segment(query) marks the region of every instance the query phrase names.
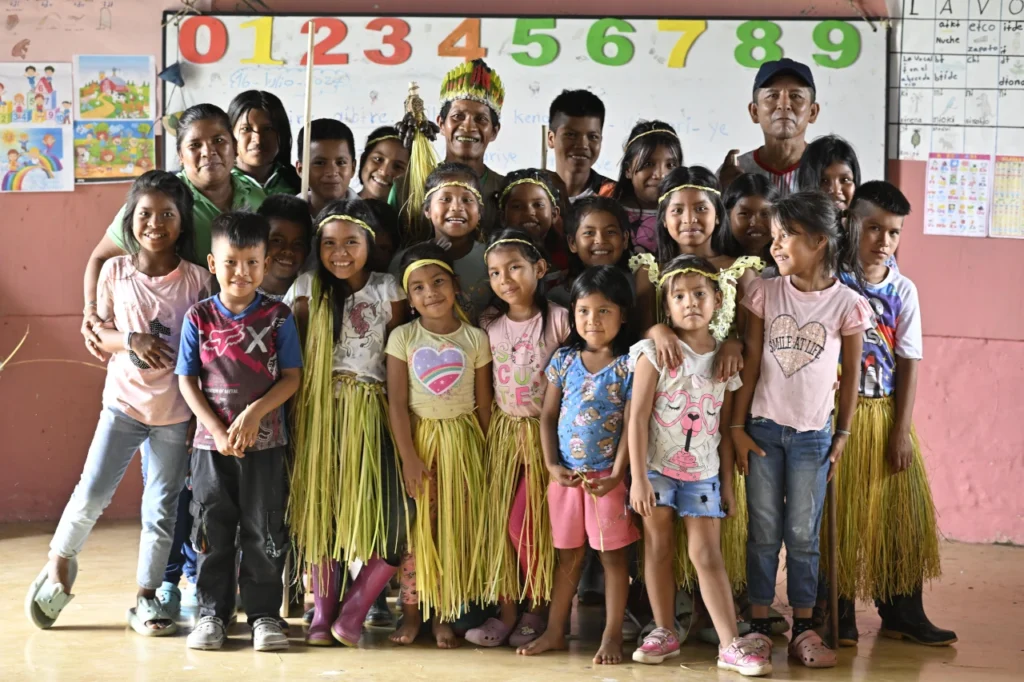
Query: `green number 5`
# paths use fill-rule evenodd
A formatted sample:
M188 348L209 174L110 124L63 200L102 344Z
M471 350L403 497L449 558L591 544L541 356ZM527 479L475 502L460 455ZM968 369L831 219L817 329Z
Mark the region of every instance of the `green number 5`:
M818 48L824 52L839 53L834 55L817 53L812 56L816 63L823 67L839 69L851 66L858 59L861 46L861 41L859 30L854 26L844 21L834 20L820 22L813 31L813 41ZM833 41L832 34L836 31L840 32L840 39L838 43Z
M516 20L512 41L514 45L522 46L537 45L541 48L538 56L532 56L529 50L511 53L511 57L520 64L526 66L539 66L548 65L556 59L560 50L560 45L556 38L550 35L532 34L534 30L553 30L556 26L556 20L552 18L522 18Z

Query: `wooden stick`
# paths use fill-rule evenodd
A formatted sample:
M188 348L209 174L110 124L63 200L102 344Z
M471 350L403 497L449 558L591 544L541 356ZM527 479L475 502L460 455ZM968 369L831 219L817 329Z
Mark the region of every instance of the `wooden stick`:
M308 23L307 67L304 116L303 125L304 129L302 155L301 192L299 196L308 201L309 174L310 162L309 156L310 152L310 139L311 107L313 76L315 35L316 33L315 20L311 19Z
M827 496L828 516L827 537L829 548L829 574L828 578L829 586L830 628L830 647L837 652L839 647L838 638L839 617L838 598L838 559L837 530L837 504L834 478L827 483Z
M547 170L547 162L548 150L547 145L548 127L546 124L542 126L542 144L541 161L540 166L541 170Z

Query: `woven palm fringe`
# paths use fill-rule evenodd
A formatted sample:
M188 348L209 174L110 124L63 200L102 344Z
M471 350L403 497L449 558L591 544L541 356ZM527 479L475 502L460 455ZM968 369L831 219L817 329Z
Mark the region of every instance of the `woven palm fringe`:
M746 586L746 552L748 517L745 489L745 478L734 469L733 478L733 490L736 503L736 517L722 519L720 546L726 570L734 592L738 592ZM682 518L676 521L676 555L674 563L674 572L677 588L691 591L697 587L697 573L688 556L688 539Z
M487 603L493 603L503 599L521 600L529 597L536 603L549 601L553 582L555 558L547 500L548 475L540 445L539 421L535 418L510 416L495 406L489 426L485 450L488 483L486 528L481 556L486 563L485 583ZM521 548L515 547L508 531L511 510L520 479L525 473L527 500ZM521 577L518 555L521 551L527 554L527 574Z
M412 527L412 550L416 559L417 588L420 609L434 613L444 620L456 620L465 604L483 599L485 594L483 561L477 555L483 543L484 523L485 480L482 459L484 437L474 413L448 419L421 419L416 422L414 439L417 452L434 477L437 509L436 523L421 508ZM424 490L421 499L428 494Z

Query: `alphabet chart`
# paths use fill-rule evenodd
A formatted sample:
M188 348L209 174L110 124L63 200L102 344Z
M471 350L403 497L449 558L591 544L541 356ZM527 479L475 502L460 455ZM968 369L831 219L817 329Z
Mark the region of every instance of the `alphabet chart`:
M994 237L1024 239L1024 203L1021 198L1024 194L1024 156L997 156L995 162L992 206L990 219L989 236Z
M992 163L989 155L932 153L928 161L924 234L966 237L985 237L990 201Z

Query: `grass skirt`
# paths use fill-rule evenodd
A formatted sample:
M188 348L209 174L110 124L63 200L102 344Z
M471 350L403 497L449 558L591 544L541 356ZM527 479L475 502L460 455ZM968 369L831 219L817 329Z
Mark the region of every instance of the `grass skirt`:
M482 555L487 562L485 575L486 601L492 603L502 599L522 600L528 597L537 602L548 602L550 598L554 573L555 557L547 499L548 474L541 449L538 418L514 417L495 407L492 412L485 448L488 487L485 530ZM527 506L523 523L522 548L515 548L508 532L512 507L520 478L526 473ZM519 551L526 551L527 575L520 577Z
M414 440L416 451L433 475L432 487L436 485L436 523L430 513L425 513L421 501L412 529L410 550L416 558L416 580L420 609L434 613L444 620L455 620L468 602L483 600L485 595L484 562L481 555L485 525L484 521L485 483L483 462L484 436L474 413L448 419L418 419L414 427Z
M388 409L382 385L358 381L347 375L335 375L330 385L333 395L321 397L298 412L295 425L296 441L289 505L289 520L294 542L304 563L317 564L327 557L347 563L357 558L365 560L376 554L385 554L388 542L382 492L382 463L384 450L393 448L388 419ZM329 406L327 410L318 409L325 397ZM395 457L389 457L390 465L395 467Z
M745 487L745 477L734 469L733 478L733 489L736 508L736 517L722 519L721 534L721 550L726 570L734 593L741 591L746 585L746 553L748 518ZM697 575L688 555L688 542L683 519L677 519L677 530L676 556L674 564L674 571L677 588L693 591L697 586Z
M851 427L851 432L835 478L837 489L837 540L839 552L839 592L843 597L888 600L897 595L908 595L921 586L923 581L935 578L941 574L935 511L916 433L912 428L913 457L909 469L892 475L887 456L887 449L894 418L894 398L860 398ZM823 549L822 558L828 557Z

